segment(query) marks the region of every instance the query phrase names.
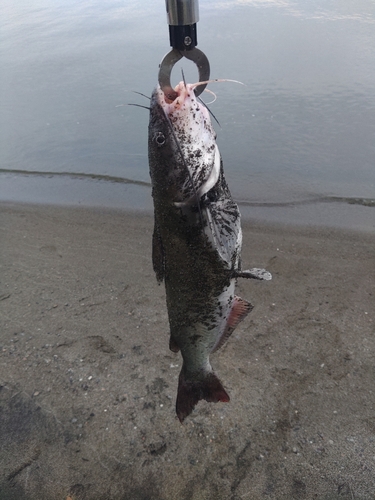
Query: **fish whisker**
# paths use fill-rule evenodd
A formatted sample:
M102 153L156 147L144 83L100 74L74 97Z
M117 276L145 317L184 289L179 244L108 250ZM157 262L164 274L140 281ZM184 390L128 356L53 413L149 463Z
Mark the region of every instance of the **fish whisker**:
M206 85L209 83L224 82L228 82L237 83L242 85L246 85L244 83L236 80L230 79L211 79L213 80L201 81L200 81L196 83L191 86L193 89L201 85Z
M134 106L142 108L149 110L152 108L145 106L133 103L128 103L129 106Z
M213 101L212 101L206 104L209 105L213 103L217 100L217 95L212 91L206 88L205 90L204 88L204 92L207 92L214 96L214 97Z
M197 98L201 104L205 107L213 118L220 128L221 128L221 126L217 118L216 117L205 102L199 97L197 97Z
M132 92L142 96L148 99L149 100L152 98L140 92L136 91L132 91Z
M183 68L181 68L182 77L184 84L186 90L187 86L184 74Z

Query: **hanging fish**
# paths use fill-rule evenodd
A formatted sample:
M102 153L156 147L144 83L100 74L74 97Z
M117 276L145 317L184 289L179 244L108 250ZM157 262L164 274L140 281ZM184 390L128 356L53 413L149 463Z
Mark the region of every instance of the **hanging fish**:
M223 345L237 326L254 307L249 302L235 295L235 284L237 276L270 280L272 275L263 269L241 271L240 256L242 241L239 208L233 200L224 176L222 161L216 142L216 134L212 126L208 110L195 96L194 89L197 85L181 82L174 90L173 100L167 98L158 86L151 96L149 131L149 159L155 222L153 237L153 267L158 281L165 283L170 330L170 349L174 352L182 351L183 363L179 379L176 407L177 416L181 422L190 414L199 400L203 399L209 402L229 402L229 396L211 366L209 357Z

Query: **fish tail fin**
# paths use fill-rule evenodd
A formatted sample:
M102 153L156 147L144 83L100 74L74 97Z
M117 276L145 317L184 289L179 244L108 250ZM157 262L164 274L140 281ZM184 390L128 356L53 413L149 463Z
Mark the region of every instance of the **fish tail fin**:
M229 402L230 399L221 382L214 372L208 372L205 376L195 380L190 379L185 376L184 369L182 369L179 378L178 391L176 405L176 412L181 424L189 414L190 414L197 403L203 399L209 402Z

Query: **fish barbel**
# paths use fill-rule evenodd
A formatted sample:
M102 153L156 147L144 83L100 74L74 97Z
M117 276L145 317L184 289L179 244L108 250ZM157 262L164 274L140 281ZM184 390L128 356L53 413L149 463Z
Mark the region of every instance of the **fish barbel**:
M181 422L189 415L199 400L204 399L209 402L229 402L229 396L211 367L209 356L223 345L238 324L254 308L251 304L235 295L235 283L237 275L267 280L266 271L254 269L252 276L246 274L252 272L240 270L240 255L242 240L239 208L233 200L224 177L222 161L216 142L216 134L212 126L207 108L198 101L194 93L194 86L181 82L175 89L177 96L174 101L167 100L159 86L154 91L151 98L149 132L149 161L155 221L153 237L153 266L158 282L164 281L170 328L170 349L174 352L182 351L183 363L179 379L176 407L177 416Z

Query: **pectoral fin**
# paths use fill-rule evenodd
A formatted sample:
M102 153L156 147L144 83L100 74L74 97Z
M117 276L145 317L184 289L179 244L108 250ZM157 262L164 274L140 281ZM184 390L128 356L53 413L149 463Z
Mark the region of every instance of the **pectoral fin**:
M171 335L170 338L169 344L169 348L172 352L177 353L178 353L180 349L176 342Z
M254 306L250 303L237 296L235 296L233 300L231 309L229 315L227 319L225 328L221 336L218 340L211 352L215 352L223 346L235 329L240 322L250 313Z
M165 274L165 259L163 246L162 241L157 223L155 222L152 243L152 256L153 268L156 275L157 280L160 284L164 280Z
M272 280L272 274L266 270L262 268L253 268L249 270L239 271L235 271L233 277L238 278L254 279L261 280Z

